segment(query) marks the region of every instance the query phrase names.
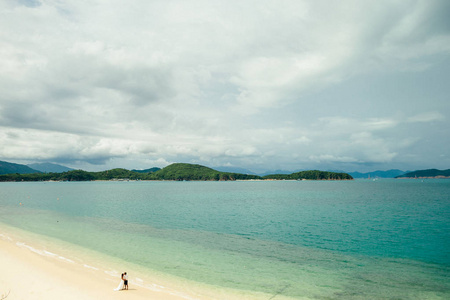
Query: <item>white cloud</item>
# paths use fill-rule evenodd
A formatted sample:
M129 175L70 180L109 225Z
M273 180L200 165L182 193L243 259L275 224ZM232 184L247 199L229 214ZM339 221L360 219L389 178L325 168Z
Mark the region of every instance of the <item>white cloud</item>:
M0 3L0 69L0 127L3 133L0 158L66 159L103 163L111 159L121 163L126 159L160 163L180 159L218 164L289 164L294 156L299 165L312 160L342 162L393 161L409 141L420 141L422 137L400 133L400 127L417 122L446 121L446 105L431 107L424 114L418 109L402 115L384 107L373 113L362 104L357 108L348 106L339 94L331 96L332 101L312 103L310 96L328 87L351 81L356 76L380 71L423 71L435 65L434 56L449 54L449 29L445 30L444 4L433 1L370 2L288 1L177 1L161 2L137 0L132 2L114 1L47 1L4 1ZM295 103L304 108L296 114L292 112ZM314 113L306 108L314 105L323 108ZM341 111L354 111L353 117Z
M318 163L325 162L329 163L330 162L337 162L354 163L358 162L358 160L352 157L340 157L328 154L324 154L317 156L313 155L309 157L310 160Z
M414 123L420 122L418 123L424 122L422 123L437 121L443 121L445 118L441 113L437 112L425 112L427 113L422 113L408 118L407 121L407 122Z

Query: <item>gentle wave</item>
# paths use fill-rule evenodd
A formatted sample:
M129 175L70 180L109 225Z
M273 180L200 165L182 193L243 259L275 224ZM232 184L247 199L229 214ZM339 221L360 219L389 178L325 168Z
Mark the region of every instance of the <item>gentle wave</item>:
M124 257L144 274L129 282L153 290L168 290L169 288L141 279L156 273L170 279L165 282L170 287L171 279L192 280L202 286L252 292L296 298L360 299L407 298L411 295L420 294L422 298L448 298L449 292L448 278L450 261L450 253L445 241L449 241L448 213L450 181L432 181L425 183L414 181L379 180L375 183L371 181L337 182L263 182L257 185L246 182L221 183L197 182L181 183L143 182L131 184L97 183L82 183L62 185L40 184L3 185L0 191L0 219L6 224L87 249L112 259L111 269L118 270ZM107 272L108 276L120 278L120 273L85 261L85 268L94 271ZM18 207L17 202L28 195L33 196L26 206ZM59 260L58 251L43 254ZM64 196L65 201L58 202L51 200Z
M193 298L186 294L167 289L166 287L153 283L146 283L143 279L136 277L134 280L130 277L130 283L135 285L155 292L159 292L163 291L175 296L177 296L189 300L194 300L197 298ZM62 261L73 264L77 263L73 260L60 255L49 251L44 249L39 249L32 246L24 242L16 241L15 244L20 248L26 249L32 252L45 257ZM104 271L104 273L112 277L116 278L120 278L121 272L114 270ZM96 271L100 271L100 269L96 267L82 263L82 267ZM15 241L9 236L4 234L0 234L0 238L7 241L11 242Z
M74 263L76 262L72 260L62 256L43 250L37 249L22 242L16 242L16 245L20 247L20 248L24 248L29 250L33 252L42 256L49 257L54 257L62 261L64 261L70 263Z

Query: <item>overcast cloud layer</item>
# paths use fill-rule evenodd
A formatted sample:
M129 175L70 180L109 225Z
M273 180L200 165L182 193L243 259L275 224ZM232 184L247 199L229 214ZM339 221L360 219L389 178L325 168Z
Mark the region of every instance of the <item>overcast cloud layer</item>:
M197 163L209 166L240 166L257 172L270 169L338 169L346 171L366 171L395 168L410 170L426 168L450 169L450 1L279 1L232 1L66 0L2 0L0 6L0 160L23 163L48 161L88 170L102 170L115 167L136 168L162 167L173 162Z

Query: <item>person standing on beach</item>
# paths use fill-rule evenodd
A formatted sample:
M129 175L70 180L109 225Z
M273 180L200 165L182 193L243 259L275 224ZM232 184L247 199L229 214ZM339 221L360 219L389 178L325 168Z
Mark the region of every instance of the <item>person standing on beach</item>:
M128 290L128 276L126 272L124 272L123 277L122 277L124 281L124 289Z
M118 291L125 289L124 288L124 273L122 273L121 276L121 280L118 287L115 289L113 290Z

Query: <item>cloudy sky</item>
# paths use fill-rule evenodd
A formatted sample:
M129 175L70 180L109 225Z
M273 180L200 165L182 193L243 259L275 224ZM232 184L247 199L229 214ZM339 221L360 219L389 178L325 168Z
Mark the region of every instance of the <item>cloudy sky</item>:
M143 169L178 162L196 163L212 167L223 166L243 167L256 172L278 169L292 170L309 169L356 171L398 169L450 168L450 5L450 1L328 1L278 0L274 1L154 0L0 0L0 160L19 163L52 162L93 171L118 167Z

